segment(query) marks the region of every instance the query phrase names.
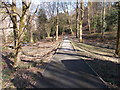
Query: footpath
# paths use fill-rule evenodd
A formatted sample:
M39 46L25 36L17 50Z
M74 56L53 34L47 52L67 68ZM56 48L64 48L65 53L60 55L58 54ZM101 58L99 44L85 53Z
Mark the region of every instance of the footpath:
M66 37L63 41L60 47L56 53L51 61L45 70L43 74L43 77L39 79L39 83L36 83L37 86L39 86L39 88L107 88L109 87L105 85L105 84L96 74L85 62L83 59L80 59L80 55L77 55L72 46L69 39Z

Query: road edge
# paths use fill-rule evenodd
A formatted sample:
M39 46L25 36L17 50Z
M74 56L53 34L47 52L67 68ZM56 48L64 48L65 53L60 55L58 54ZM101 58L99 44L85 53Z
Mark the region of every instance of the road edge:
M44 74L46 69L50 64L53 59L53 58L58 51L59 49L57 48L60 48L62 44L63 40L64 39L62 39L57 46L56 50L53 54L53 55L50 60L50 61L46 66L41 73L44 77Z
M108 83L102 78L100 76L91 66L92 65L89 65L83 58L84 61L91 69L98 77L110 90L110 87ZM70 41L70 42L75 52L77 53L77 51L75 47L78 47L76 46L75 46L71 40ZM78 48L79 50L79 47Z

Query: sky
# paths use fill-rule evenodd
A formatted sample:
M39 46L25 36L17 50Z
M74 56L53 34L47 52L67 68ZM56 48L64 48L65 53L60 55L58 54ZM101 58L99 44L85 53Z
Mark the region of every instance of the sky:
M33 3L37 4L41 2L54 2L52 1L57 2L57 1L64 2L76 2L77 0L36 0L32 0ZM99 2L103 1L108 2L116 2L120 0L89 0L92 2ZM83 0L84 1L84 2L88 2L88 1L88 0ZM77 1L81 2L82 0L80 0Z
M64 2L76 2L77 0L33 0L29 0L36 4L40 3L41 2L54 2L52 1L57 2L57 1ZM93 2L99 2L103 1L108 2L116 2L120 0L89 0L90 1ZM88 2L88 1L88 0L83 0L84 1L84 2ZM77 1L80 1L78 2L82 1L82 0L80 0ZM21 0L17 0L15 1L19 1ZM13 1L11 0L10 0L8 1Z
M56 1L63 2L76 2L77 0L30 0L32 3L30 10L30 11L34 12L36 9L39 4L40 6L40 3L45 2L58 2ZM93 2L99 2L103 1L110 2L116 2L120 0L90 0L89 1ZM23 3L21 1L23 0L15 0L17 1L17 5L18 7L23 6L21 4ZM83 2L89 2L87 1L89 0L83 0L85 1ZM11 2L13 1L11 0L7 0ZM82 0L78 0L80 2Z

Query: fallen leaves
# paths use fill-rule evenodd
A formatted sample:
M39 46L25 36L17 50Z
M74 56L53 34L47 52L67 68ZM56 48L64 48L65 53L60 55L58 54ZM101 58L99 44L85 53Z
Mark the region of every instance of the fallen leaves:
M3 86L1 87L6 88L33 88L37 82L37 81L40 77L40 72L41 74L48 63L49 63L57 48L59 44L62 39L61 37L58 41L50 42L48 42L44 40L40 41L40 42L28 44L23 46L22 51L23 52L21 56L21 60L19 68L17 68L15 72L12 72L9 74L9 78L5 78L7 79L7 82L3 80ZM10 53L14 51L10 49L6 50L4 50L1 52L5 54L3 55L8 55L6 54ZM6 62L3 59L2 61L4 70L10 69L7 66ZM13 58L8 58L12 61L13 61ZM2 74L5 75L7 75L8 77L7 73Z

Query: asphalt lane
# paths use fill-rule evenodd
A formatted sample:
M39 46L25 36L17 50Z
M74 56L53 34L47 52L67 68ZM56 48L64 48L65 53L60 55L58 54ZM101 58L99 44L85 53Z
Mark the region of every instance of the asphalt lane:
M83 59L80 59L81 56L79 55L77 55L72 46L69 39L67 37L63 40L63 44L62 42L60 49L59 47L57 52L43 74L43 77L39 79L39 83L35 83L41 88L107 88L107 86L105 84L94 72L85 62Z

